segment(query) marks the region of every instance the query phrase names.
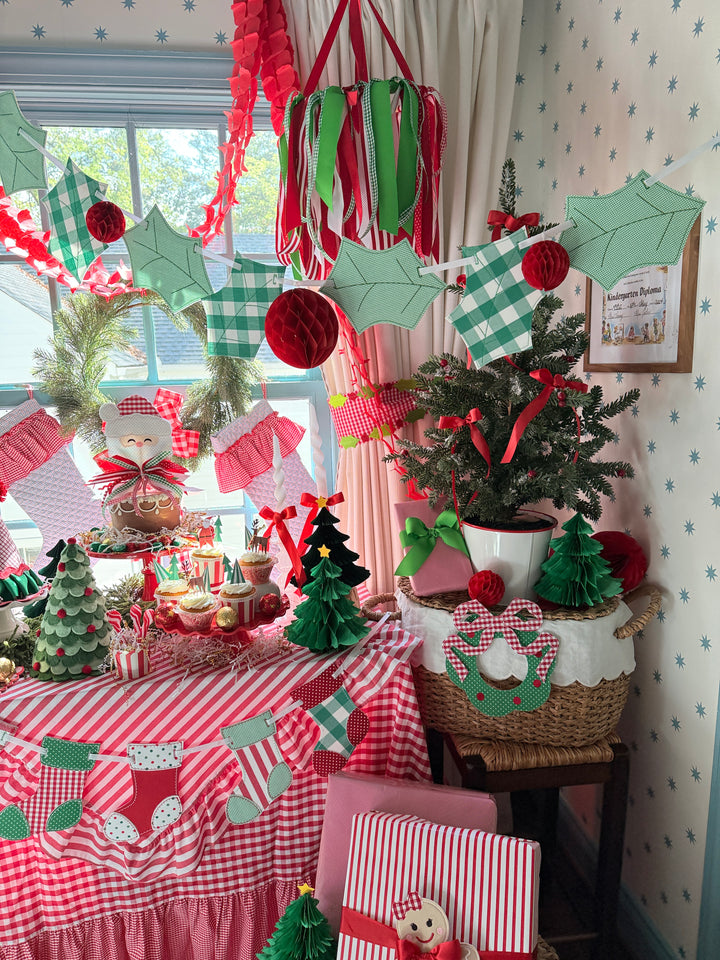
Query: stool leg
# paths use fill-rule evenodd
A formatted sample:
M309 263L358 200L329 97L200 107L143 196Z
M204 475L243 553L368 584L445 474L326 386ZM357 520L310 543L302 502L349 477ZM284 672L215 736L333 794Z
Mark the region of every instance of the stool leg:
M629 773L629 752L626 744L613 744L614 758L611 765L611 777L604 785L600 839L598 854L598 868L596 882L596 898L598 927L597 956L606 958L613 955L617 948L617 914L623 855Z
M443 735L436 730L431 728L426 728L426 741L432 777L434 783L439 784L443 784L444 780L444 740Z

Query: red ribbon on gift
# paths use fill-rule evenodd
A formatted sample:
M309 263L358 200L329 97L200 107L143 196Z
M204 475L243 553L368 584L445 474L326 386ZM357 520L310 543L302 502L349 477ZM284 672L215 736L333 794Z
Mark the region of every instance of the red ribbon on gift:
M491 237L493 243L501 238L503 227L511 234L524 226L537 226L539 223L539 212L534 212L525 214L518 218L499 210L491 210L488 215L487 224L494 228Z
M453 616L454 627L457 633L448 637L442 643L447 660L454 668L462 682L468 674L467 668L457 655L456 651L476 656L485 652L499 633L513 651L526 658L528 654L542 658L537 668L537 675L544 681L558 651L560 641L552 634L541 630L543 619L542 612L538 604L516 597L502 613L494 615L477 600L471 600L457 607ZM535 640L528 644L522 645L515 631L528 632L539 631ZM479 631L481 635L478 643L470 644L458 633L474 637ZM515 614L524 610L530 614L530 619L522 619ZM467 621L468 614L474 615L475 619Z
M180 416L180 412L183 402L183 396L176 392L163 388L158 388L153 405L161 416L172 425L172 453L176 456L186 458L197 456L199 447L199 431L184 430Z
M416 943L410 940L404 939L398 940L398 954L399 960L423 960L423 958L433 958L433 960L460 960L462 953L460 941L456 940L445 941L439 944L434 948L427 952L421 951Z
M486 476L489 476L491 464L491 457L489 447L486 439L477 426L478 422L483 419L482 415L478 408L472 408L466 417L448 416L441 417L438 422L439 429L451 429L456 431L467 425L470 427L470 431L472 442L487 464L488 468Z
M298 550L284 521L295 518L297 514L295 506L285 507L281 512L273 511L268 505L259 510L259 515L269 523L263 535L268 538L275 526L278 536L290 559L296 578L300 577L304 572Z
M518 418L514 426L506 449L501 461L504 465L512 460L519 441L529 423L537 416L547 403L553 390L570 390L581 393L587 393L588 387L586 383L574 380L566 380L560 374L553 375L546 367L539 370L530 371L530 376L545 385L543 391L533 400L528 404ZM573 406L573 412L575 416L579 444L581 437L581 428L579 416ZM578 452L576 451L573 462L577 460Z

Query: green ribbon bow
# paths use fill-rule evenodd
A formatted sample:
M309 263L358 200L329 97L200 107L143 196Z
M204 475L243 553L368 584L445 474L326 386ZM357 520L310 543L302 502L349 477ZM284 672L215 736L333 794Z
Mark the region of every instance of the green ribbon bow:
M433 527L429 528L417 517L407 517L404 530L399 531L402 547L410 549L394 572L398 577L415 575L431 554L439 537L451 548L461 550L465 555L469 556L465 542L459 527L458 519L454 511L449 509L443 511L437 518Z

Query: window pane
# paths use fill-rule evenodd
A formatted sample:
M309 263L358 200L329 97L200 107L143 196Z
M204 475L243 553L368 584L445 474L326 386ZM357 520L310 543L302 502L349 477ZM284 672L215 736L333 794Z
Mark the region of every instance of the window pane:
M62 127L48 127L46 149L64 164L69 156L84 173L108 185L106 198L125 210L132 211L132 202L126 133L124 128ZM47 179L50 188L60 179L61 172L51 163L47 163Z
M265 235L272 238L272 248L274 252L275 217L278 197L279 165L277 150L277 138L272 130L255 131L245 156L245 165L247 169L238 182L238 202L233 209L233 233L240 234Z
M204 221L205 214L201 204L207 204L214 194L216 187L215 175L220 161L217 130L138 128L136 134L143 208L144 215L156 204L170 225L186 236L187 226L195 227Z
M155 332L159 381L195 380L203 378L207 375L202 344L191 328L181 331L158 308L151 308Z
M0 325L3 331L2 346L0 353L0 383L11 384L23 384L35 379L30 373L34 365L33 352L35 348L46 346L53 333L50 304L46 279L38 277L32 269L16 264L0 264Z

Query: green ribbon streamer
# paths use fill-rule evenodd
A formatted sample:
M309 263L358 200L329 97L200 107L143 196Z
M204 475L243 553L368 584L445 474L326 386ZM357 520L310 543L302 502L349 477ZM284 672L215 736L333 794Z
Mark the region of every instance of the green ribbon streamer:
M375 144L375 158L378 189L378 227L396 236L399 230L398 215L398 197L391 105L390 80L370 80L369 89L373 133Z
M395 571L396 576L410 576L416 574L433 551L438 538L442 539L449 547L460 550L464 555L469 556L465 542L460 530L457 516L453 510L444 510L437 518L433 527L429 528L417 517L407 517L404 530L400 531L400 538L402 546L410 549Z
M333 185L338 143L345 111L345 94L340 87L332 86L325 89L320 114L318 135L316 149L316 170L315 189L328 208L332 211Z
M402 102L396 178L399 210L398 219L401 226L412 220L419 196L419 181L417 176L418 158L418 121L419 99L413 85L406 81L399 80L393 81L402 90Z

